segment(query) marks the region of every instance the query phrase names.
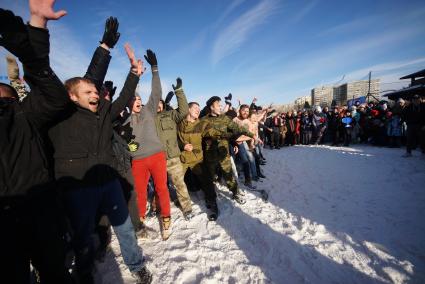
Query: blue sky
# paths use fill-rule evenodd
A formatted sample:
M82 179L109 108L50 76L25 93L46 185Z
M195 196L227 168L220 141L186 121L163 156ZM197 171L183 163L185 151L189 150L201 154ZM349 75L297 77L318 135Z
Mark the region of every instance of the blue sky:
M230 92L244 102L249 102L254 96L258 98L260 104L292 102L297 97L311 94L310 90L315 86L336 84L345 75L343 82L367 78L370 69L374 78L382 78L381 90L401 88L399 77L425 68L425 4L424 0L394 1L359 1L302 0L296 1L260 0L136 1L87 1L76 0L72 1L57 1L56 8L68 10L68 15L59 21L48 23L51 34L51 62L59 77L64 80L73 76L83 75L92 55L103 33L104 20L109 16L117 16L120 22L121 39L112 52L113 57L107 76L121 87L129 67L123 46L126 41L132 44L140 58L147 47L157 52L164 97L177 76L181 76L189 100L203 103L212 95L225 96ZM0 6L11 10L28 20L27 1L2 0ZM150 88L150 71L141 78L140 91L143 101L147 98ZM6 74L5 60L0 60L0 76ZM5 51L0 47L0 56L4 57Z

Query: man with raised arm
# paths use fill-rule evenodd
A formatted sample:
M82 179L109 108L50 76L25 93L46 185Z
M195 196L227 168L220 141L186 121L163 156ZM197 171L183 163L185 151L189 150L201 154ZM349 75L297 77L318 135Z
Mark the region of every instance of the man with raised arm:
M42 133L48 124L52 123L70 101L64 86L49 65L49 32L46 25L49 20L57 20L66 14L66 11L53 12L54 0L29 0L31 18L28 25L24 24L21 18L16 16L10 11L0 9L0 44L19 59L23 65L25 79L31 90L23 102L19 102L17 93L10 85L0 84L0 223L2 227L0 238L1 264L1 277L3 283L30 283L30 263L38 270L41 283L71 283L70 275L65 267L64 218L59 205L56 188L48 164Z
M93 271L94 263L93 244L91 237L99 215L106 215L114 229L118 239L124 261L139 283L150 283L153 277L144 264L141 252L139 248L118 177L118 174L114 167L116 161L112 147L113 129L113 124L130 99L134 94L139 78L143 74L144 68L141 60L136 60L134 53L130 45L126 44L125 48L131 67L120 95L113 103L98 95L109 61L108 57L101 56L97 60L94 56L85 79L77 76L66 81L65 86L71 99L74 104L67 111L59 124L52 128L49 134L54 150L55 175L62 187L65 206L74 234L74 248L76 256L76 269L79 280L84 283L93 283ZM115 44L119 36L115 35L109 44L101 42L109 47ZM115 27L113 33L117 33Z
M206 168L209 181L212 183L218 167L222 171L227 187L233 194L233 198L237 203L242 204L246 202L242 196L237 182L232 173L232 169L229 151L229 138L236 138L242 135L246 135L253 139L253 134L246 129L241 127L230 119L230 118L221 112L221 101L220 97L214 96L207 100L207 107L210 113L202 119L205 120L209 123L210 127L215 129L223 133L218 136L214 134L204 136L203 143L205 168Z
M144 59L151 65L152 77L152 87L151 94L146 104L141 112L133 112L130 119L130 123L133 130L134 140L139 146L132 154L133 159L132 164L132 172L134 177L135 187L137 194L139 213L140 218L143 224L146 216L147 194L147 187L150 176L152 175L155 186L155 193L160 207L161 223L161 231L163 240L167 240L171 232L170 199L167 187L167 169L166 154L157 133L155 121L157 113L157 109L161 98L162 92L161 84L158 72L158 65L155 53L148 49ZM144 225L144 229L140 232L139 236L143 238L147 238L147 229Z
M167 170L172 182L176 188L177 197L185 219L190 220L193 216L191 199L190 198L187 187L184 181L184 176L182 164L180 160L180 154L181 152L178 145L177 130L177 124L181 122L186 116L188 112L188 104L183 90L181 78L177 78L177 82L176 86L172 85L176 95L179 108L166 110L167 103L160 102L158 106L158 111L156 119L157 132L167 155ZM171 98L170 92L167 96L168 103Z

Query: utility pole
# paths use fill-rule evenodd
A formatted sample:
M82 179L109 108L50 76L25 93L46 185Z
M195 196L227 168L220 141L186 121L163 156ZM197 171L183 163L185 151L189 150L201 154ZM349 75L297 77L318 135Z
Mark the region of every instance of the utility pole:
M371 94L370 95L371 81L371 70L369 73L368 88L368 95L367 93L368 102L369 104L369 98Z

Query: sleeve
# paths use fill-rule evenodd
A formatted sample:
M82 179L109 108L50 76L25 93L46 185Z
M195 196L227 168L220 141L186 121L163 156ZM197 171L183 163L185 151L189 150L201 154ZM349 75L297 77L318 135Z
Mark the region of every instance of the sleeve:
M111 59L110 52L102 47L99 46L95 51L86 73L84 77L93 81L98 91L100 91L108 69L109 65Z
M158 71L158 67L152 67L152 75L151 90L151 94L145 107L149 110L154 114L157 112L157 108L162 95L162 89L159 75Z
M249 131L249 130L242 126L240 126L236 123L233 121L229 119L228 122L227 127L230 132L235 136L245 135L251 138L255 137L254 136L254 134Z
M29 86L31 91L27 98L23 101L22 106L28 118L37 128L41 128L54 121L57 116L64 111L70 100L66 90L63 84L50 67L49 56L49 33L47 29L36 28L28 25L28 35L35 55L33 59L23 62L24 77Z
M111 112L111 118L113 122L126 107L127 106L130 99L134 96L136 89L138 83L140 78L136 75L130 72L129 73L123 87L118 98L112 103Z
M175 90L175 92L178 104L178 108L175 110L173 110L171 115L173 120L178 124L179 123L185 118L188 112L188 103L186 97L182 88L178 88L180 89Z

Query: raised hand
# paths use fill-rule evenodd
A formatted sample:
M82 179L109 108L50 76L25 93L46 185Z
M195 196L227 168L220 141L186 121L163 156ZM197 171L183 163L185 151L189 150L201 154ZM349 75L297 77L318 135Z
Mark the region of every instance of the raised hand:
M174 83L172 86L174 90L180 89L182 86L182 79L178 77L176 80L177 83L175 87Z
M166 106L168 104L169 104L173 96L174 96L174 92L170 91L167 95L165 101Z
M129 43L126 43L124 47L130 62L131 66L131 72L139 77L144 73L145 69L143 66L143 61L140 59L136 59L134 52L134 51L130 45Z
M106 44L109 48L113 48L116 44L119 39L120 35L118 31L119 23L116 17L110 17L106 20L104 33L101 42L100 40L101 45L102 43Z
M114 95L116 91L117 87L115 86L114 88L113 83L112 81L105 81L104 84L104 86L106 90L110 96L112 98Z
M54 11L53 8L55 0L29 0L29 5L31 17L30 24L33 26L41 28L46 28L47 22L49 20L57 20L66 15L67 13L64 9L57 12Z
M145 54L144 57L146 60L151 66L151 67L156 66L158 65L156 56L154 52L148 48L146 56Z

